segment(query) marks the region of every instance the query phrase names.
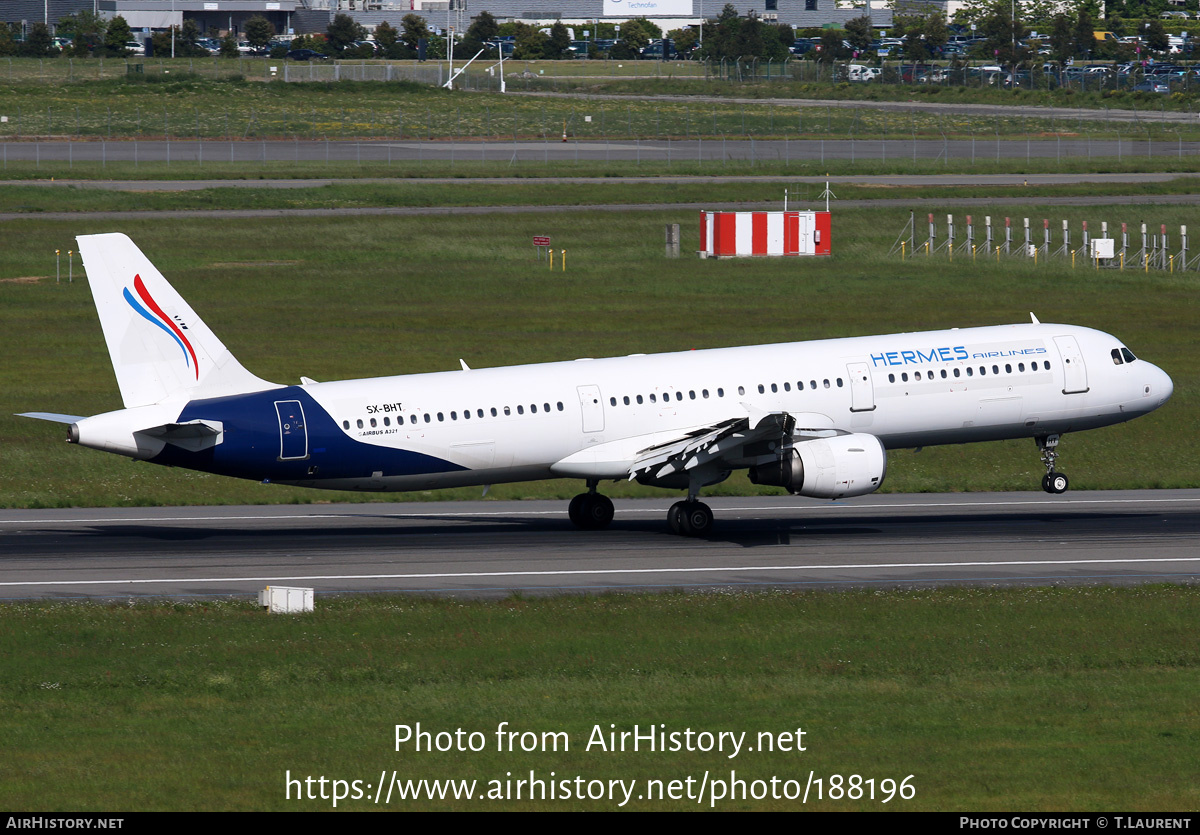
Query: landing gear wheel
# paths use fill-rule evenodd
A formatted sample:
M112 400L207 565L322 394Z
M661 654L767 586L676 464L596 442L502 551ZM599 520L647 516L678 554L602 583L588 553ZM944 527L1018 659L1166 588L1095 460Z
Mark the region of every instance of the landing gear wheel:
M585 527L583 512L583 505L588 498L589 494L584 493L574 496L569 505L568 514L571 522L580 529Z
M611 523L614 517L614 507L612 501L606 496L599 494L589 494L588 497L591 501L584 503L584 513L586 520L586 527L593 530L605 528Z
M697 501L683 501L673 504L668 513L668 524L672 533L683 536L706 537L711 533L713 522L713 515L711 509L704 503Z
M596 530L609 526L614 516L614 508L610 499L598 493L582 493L574 497L569 504L568 513L570 520L575 526L585 530Z
M683 501L679 501L672 505L668 512L668 525L671 533L675 535L685 535L683 527L687 503Z
M1048 492L1055 494L1060 494L1064 493L1068 490L1069 484L1068 478L1063 473L1050 473L1047 478L1049 488Z
M1060 436L1056 434L1034 438L1041 452L1041 458L1046 470L1046 474L1042 480L1041 486L1044 491L1051 494L1061 494L1066 492L1069 486L1068 478L1061 473L1055 471L1057 452Z

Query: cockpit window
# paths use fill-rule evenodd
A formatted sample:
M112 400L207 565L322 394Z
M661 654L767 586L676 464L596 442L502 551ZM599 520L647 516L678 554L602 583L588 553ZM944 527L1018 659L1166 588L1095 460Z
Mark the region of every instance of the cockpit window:
M1119 365L1123 364L1123 359L1120 348L1115 348L1111 350L1111 355L1114 365Z
M1136 360L1136 358L1128 348L1122 347L1120 350L1126 362L1132 362Z

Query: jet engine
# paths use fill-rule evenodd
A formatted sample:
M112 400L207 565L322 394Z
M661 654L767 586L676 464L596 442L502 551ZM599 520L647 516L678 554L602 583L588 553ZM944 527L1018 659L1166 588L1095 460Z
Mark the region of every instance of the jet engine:
M863 432L826 438L814 439L794 444L790 455L769 463L749 468L749 479L756 484L783 487L793 494L816 498L834 499L869 494L880 487L886 475L886 451L878 438Z

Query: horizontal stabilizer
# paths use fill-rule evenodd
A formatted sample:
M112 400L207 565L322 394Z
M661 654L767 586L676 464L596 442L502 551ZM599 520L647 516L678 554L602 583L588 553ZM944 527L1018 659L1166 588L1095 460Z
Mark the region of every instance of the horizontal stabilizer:
M15 416L24 417L66 424L72 424L84 419L84 416L68 415L64 414L41 412L32 412L30 413L21 413Z

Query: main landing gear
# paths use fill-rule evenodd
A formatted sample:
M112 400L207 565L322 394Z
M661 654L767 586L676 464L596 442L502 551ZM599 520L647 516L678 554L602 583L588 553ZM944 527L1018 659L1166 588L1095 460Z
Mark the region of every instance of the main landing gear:
M1035 439L1041 452L1041 459L1046 468L1046 474L1042 479L1042 488L1045 492L1053 494L1063 494L1069 489L1069 482L1066 475L1056 472L1054 468L1057 456L1057 446L1061 437L1057 434L1046 436L1040 436Z
M612 522L614 515L613 503L609 498L596 492L596 484L588 482L589 491L575 496L569 504L568 513L570 520L576 527L586 530L598 530L606 527ZM713 525L713 513L709 506L697 500L695 496L690 496L687 500L674 503L668 512L668 524L671 532L676 535L706 538L711 532Z
M684 536L705 537L711 533L713 522L713 514L708 505L695 499L683 500L672 505L668 512L668 523L670 530L673 534Z
M589 492L579 494L571 500L568 511L571 522L579 528L587 530L598 530L606 527L612 522L614 515L614 507L612 501L607 497L596 492L597 482L588 482Z

